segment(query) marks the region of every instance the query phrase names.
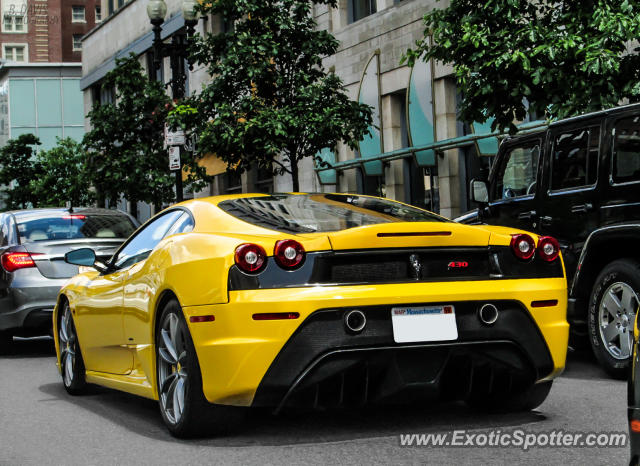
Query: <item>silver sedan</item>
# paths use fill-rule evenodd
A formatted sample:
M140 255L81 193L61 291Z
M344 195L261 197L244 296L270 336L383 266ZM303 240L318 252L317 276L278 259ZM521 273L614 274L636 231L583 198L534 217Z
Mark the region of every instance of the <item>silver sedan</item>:
M64 262L64 253L78 248L89 247L95 250L99 259L107 260L138 226L138 222L132 217L120 211L94 208L70 209L33 209L0 213L0 323L0 351L7 349L14 336L25 336L44 335L51 331L51 315L60 288L69 278L78 273L78 267Z

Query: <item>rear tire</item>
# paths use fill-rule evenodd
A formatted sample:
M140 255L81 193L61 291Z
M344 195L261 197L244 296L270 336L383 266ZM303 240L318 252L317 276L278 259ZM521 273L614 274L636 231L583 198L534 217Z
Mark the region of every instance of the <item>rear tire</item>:
M62 305L62 310L60 313L58 323L58 337L59 357L61 373L65 390L72 395L80 395L86 392L85 368L71 311L68 302L65 301Z
M158 388L160 413L170 433L177 438L186 438L224 432L241 420L241 409L237 408L211 404L206 400L202 389L203 383L197 354L180 305L175 299L167 303L158 316L156 330L156 377Z
M595 356L602 367L613 377L619 379L626 379L630 362L632 357L633 339L633 329L640 296L640 263L630 259L620 259L612 262L605 267L596 279L589 302L588 319L589 339Z
M465 402L472 407L485 411L494 412L520 412L533 410L541 405L546 399L552 387L553 381L547 381L532 385L521 391L515 392L508 394L502 394L499 396L471 396Z

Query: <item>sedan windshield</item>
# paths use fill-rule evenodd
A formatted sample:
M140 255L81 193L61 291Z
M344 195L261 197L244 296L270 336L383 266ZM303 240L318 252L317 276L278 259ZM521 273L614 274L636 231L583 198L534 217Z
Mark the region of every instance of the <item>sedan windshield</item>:
M19 213L15 215L21 243L29 242L89 238L126 238L132 234L136 227L129 217L120 213L106 214L80 214L65 212L36 211L29 213Z
M395 222L444 222L448 220L424 210L397 202L378 198L346 194L314 194L298 195L279 194L270 196L233 199L221 202L217 205L226 212L240 219L258 226L285 232L301 233L337 231L367 225Z

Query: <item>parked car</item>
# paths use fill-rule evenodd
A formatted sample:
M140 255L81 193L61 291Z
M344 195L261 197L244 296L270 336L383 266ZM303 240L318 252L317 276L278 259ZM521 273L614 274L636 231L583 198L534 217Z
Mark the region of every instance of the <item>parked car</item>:
M639 302L640 290L640 179L640 105L634 104L554 122L545 130L506 139L501 145L487 181L473 180L470 187L470 198L480 204L477 215L467 215L463 222L510 226L556 237L561 245L569 286L568 318L572 328L572 339L578 343L586 335L600 364L614 377L625 378L631 356L632 336L630 330Z
M202 424L224 429L237 412L229 407L267 406L277 412L288 406L329 407L385 402L423 402L431 396L464 400L476 407L504 410L530 410L541 404L549 393L553 378L563 370L567 350L566 279L556 240L502 227L461 225L421 209L385 199L347 194L246 194L192 200L167 209L144 224L106 263L96 262L96 254L90 248L68 252L66 261L97 269L75 276L61 291L54 314L57 360L64 386L71 395L83 392L86 383L94 383L159 400L160 413L172 435L186 436L201 432Z
M0 272L0 347L9 345L14 335L21 336L43 335L52 332L52 313L59 290L68 279L78 273L78 267L64 262L64 253L82 247L91 246L100 258L108 258L136 228L137 221L123 212L104 209L85 208L72 210L60 209L32 209L0 213L0 261L2 266Z

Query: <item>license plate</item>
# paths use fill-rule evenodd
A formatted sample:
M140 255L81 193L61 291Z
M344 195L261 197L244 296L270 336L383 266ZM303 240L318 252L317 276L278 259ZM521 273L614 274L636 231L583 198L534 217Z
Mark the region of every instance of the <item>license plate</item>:
M391 315L393 330L394 342L399 343L419 342L432 341L445 341L456 340L458 337L457 327L455 317L455 308L451 305L445 305L443 306L409 307L396 307L391 309Z

